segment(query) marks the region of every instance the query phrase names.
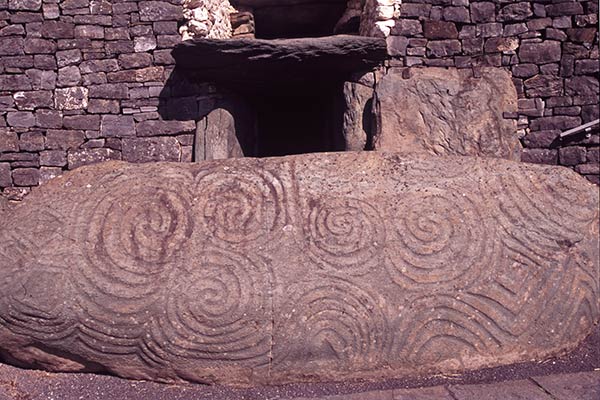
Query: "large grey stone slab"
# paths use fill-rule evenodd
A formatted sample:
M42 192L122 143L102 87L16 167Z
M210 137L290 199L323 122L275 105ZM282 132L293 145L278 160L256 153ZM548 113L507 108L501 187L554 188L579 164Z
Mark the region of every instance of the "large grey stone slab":
M491 156L515 160L520 160L521 145L516 130L516 120L503 119L503 113L517 112L517 94L509 73L499 68L484 68L479 71L481 77L474 77L471 69L413 68L401 71L393 69L379 81L376 90L377 100L376 107L379 120L375 135L374 146L376 150L445 155Z
M340 35L316 38L284 39L269 40L253 39L203 39L186 41L177 45L172 52L178 68L192 72L197 79L227 83L244 82L269 82L280 80L287 82L335 79L341 81L353 72L367 70L379 65L388 58L386 42L380 38Z
M0 215L0 353L5 361L55 371L102 371L125 377L169 382L186 381L248 385L274 383L391 377L453 372L546 358L572 349L586 337L598 322L598 188L566 168L514 163L506 160L464 157L406 158L393 154L365 153L331 153L264 159L234 159L187 164L158 163L141 165L113 162L80 168L35 189L21 204Z

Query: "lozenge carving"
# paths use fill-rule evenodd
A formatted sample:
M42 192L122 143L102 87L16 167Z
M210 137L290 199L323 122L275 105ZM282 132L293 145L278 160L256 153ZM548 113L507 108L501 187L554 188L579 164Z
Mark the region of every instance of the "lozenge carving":
M568 169L470 157L405 158L396 154L364 153L319 154L266 159L235 159L189 164L130 164L114 162L77 169L33 191L21 204L2 212L0 231L0 358L6 362L55 371L101 371L129 378L172 382L185 381L247 385L359 378L367 379L454 372L548 357L572 349L590 333L599 320L598 193L595 187Z

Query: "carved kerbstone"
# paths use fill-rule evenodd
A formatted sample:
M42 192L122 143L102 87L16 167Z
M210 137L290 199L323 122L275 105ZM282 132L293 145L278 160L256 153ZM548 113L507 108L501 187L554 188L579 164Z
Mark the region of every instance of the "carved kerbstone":
M114 162L77 169L36 190L18 206L0 215L0 351L5 361L57 371L106 371L126 378L235 384L257 384L384 377L457 371L543 358L572 349L587 336L599 320L598 259L598 193L595 187L568 169L478 158L401 158L393 154L337 153L266 159L236 159L194 164L130 164Z

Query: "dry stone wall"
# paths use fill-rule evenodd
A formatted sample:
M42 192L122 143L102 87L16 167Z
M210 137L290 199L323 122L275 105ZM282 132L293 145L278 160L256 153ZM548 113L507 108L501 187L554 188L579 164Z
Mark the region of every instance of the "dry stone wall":
M209 99L211 91L207 86L194 85L176 77L171 50L181 39L177 22L182 20L183 8L179 1L142 1L68 0L64 1L20 0L0 0L0 186L10 198L19 197L31 187L44 182L68 169L105 160L122 160L134 162L159 161L191 161L195 121L201 118L198 99Z
M0 0L0 189L12 199L65 171L85 164L114 159L136 162L157 161L191 162L194 124L208 114L216 93L211 85L194 85L175 73L171 50L181 39L179 24L183 19L183 3L179 0L146 1L96 0ZM476 69L480 64L504 67L511 71L519 96L519 111L505 116L518 121L524 147L523 160L570 166L593 181L598 182L599 139L597 133L560 142L557 138L559 131L598 118L598 77L597 1L546 2L540 1L523 2L450 0L404 0L388 41L394 58L391 67L422 66L451 66Z
M599 183L599 130L562 140L558 137L560 132L599 118L598 2L569 0L561 1L538 0L534 1L501 0L487 1L457 0L403 0L400 10L400 18L392 29L387 43L394 58L392 67L443 67L472 68L477 76L479 66L501 67L510 71L519 96L518 111L505 113L505 118L517 120L523 146L522 161L569 166L595 183Z

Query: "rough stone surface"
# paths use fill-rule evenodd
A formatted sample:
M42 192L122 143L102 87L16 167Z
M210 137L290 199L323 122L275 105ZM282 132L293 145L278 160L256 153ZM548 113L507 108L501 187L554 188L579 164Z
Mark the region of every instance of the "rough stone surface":
M365 150L369 137L372 136L372 130L374 126L374 114L373 105L374 87L352 82L346 82L344 85L344 97L346 105L343 124L343 130L346 150L353 151L358 151Z
M123 160L131 162L141 163L163 161L180 161L181 153L181 147L178 141L173 137L152 137L150 138L139 138L123 139L122 144Z
M456 39L458 36L458 32L455 24L451 22L435 21L426 21L424 24L424 36L429 39Z
M176 21L181 19L183 15L183 7L163 1L139 1L140 19L142 21L157 21L174 20Z
M0 162L0 187L7 187L12 186L12 179L10 169L10 165L11 164L2 162L1 164Z
M124 137L135 136L135 124L133 116L119 115L103 115L101 120L100 129L101 136L106 137Z
M34 186L38 184L39 180L39 169L35 168L19 168L12 171L12 177L13 183L17 186Z
M90 149L79 149L69 152L67 157L68 163L68 168L71 169L77 168L84 165L88 165L110 160L118 160L121 158L119 153L111 149L105 148L94 148Z
M56 89L54 97L55 103L56 108L60 110L69 110L84 109L87 107L88 99L88 89L84 87L70 87L68 88L60 89Z
M240 157L244 156L238 137L242 133L236 131L236 127L235 112L223 107L218 107L213 110L204 117L198 124L196 135L195 160L213 160Z
M574 349L594 328L599 318L598 257L598 188L568 169L477 157L434 157L404 158L395 154L362 153L323 154L264 159L236 159L190 164L130 164L114 162L79 168L33 191L20 205L0 217L0 347L5 360L55 371L103 371L134 379L239 384L255 384L385 377L419 373L444 373L542 359Z
M0 152L15 152L19 150L18 143L18 137L16 132L11 129L7 128L0 128Z
M521 146L516 133L516 125L513 121L502 118L502 112L517 109L517 96L509 74L499 69L484 69L481 74L481 78L473 78L467 70L428 68L405 70L411 76L406 80L402 74L389 74L383 77L376 87L378 119L374 141L374 149L383 151L414 152L420 153L492 156L519 160Z
M19 111L15 112L11 112L7 113L6 118L7 122L10 126L26 128L31 127L35 125L35 118L33 112L23 111Z
M387 58L386 39L379 38L340 35L320 38L284 39L273 40L245 39L216 40L212 39L189 40L176 46L172 52L179 68L193 69L198 76L207 80L236 80L241 78L246 81L251 79L270 80L280 78L288 81L309 75L320 77L333 75L342 80L344 74L368 69L377 65Z
M541 43L525 43L520 46L519 51L519 55L521 62L544 63L561 61L561 43L558 41L553 41L549 40Z
M163 121L151 120L141 122L137 125L136 129L138 136L152 136L175 135L194 132L196 128L196 123L193 121Z

